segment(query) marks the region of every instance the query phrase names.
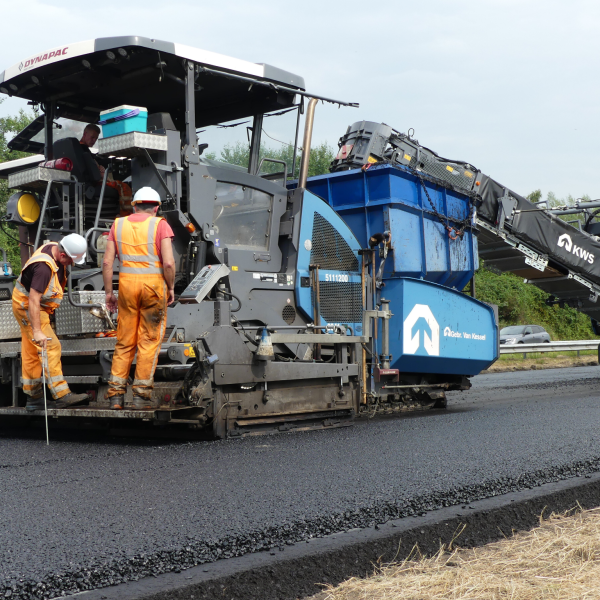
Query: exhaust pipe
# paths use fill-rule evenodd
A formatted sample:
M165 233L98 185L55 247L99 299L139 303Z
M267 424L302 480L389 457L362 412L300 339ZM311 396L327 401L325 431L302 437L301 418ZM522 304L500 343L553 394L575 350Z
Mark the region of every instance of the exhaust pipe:
M307 180L309 164L314 117L315 108L318 100L314 98L311 98L308 104L306 116L301 163L298 182L298 188L305 188Z

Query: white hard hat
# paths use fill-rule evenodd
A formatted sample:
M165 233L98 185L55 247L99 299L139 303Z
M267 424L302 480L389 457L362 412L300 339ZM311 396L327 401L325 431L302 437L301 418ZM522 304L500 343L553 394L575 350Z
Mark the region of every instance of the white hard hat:
M150 202L161 204L161 199L159 194L152 188L147 186L143 187L136 192L132 200L131 204Z
M74 263L78 265L84 264L87 250L87 242L80 234L72 233L62 239L60 244L62 248L69 257L72 258Z

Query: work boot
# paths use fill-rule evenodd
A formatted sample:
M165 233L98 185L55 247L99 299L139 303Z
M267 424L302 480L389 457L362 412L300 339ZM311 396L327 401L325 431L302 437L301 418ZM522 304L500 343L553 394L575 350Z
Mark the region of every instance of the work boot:
M89 396L87 393L77 394L71 392L57 400L57 408L65 408L73 406L84 402L85 401L89 401Z
M43 396L34 398L32 397L28 397L26 405L26 411L30 412L38 410L44 410L45 408L44 400ZM52 400L47 400L47 408L57 408L57 403Z
M113 409L118 410L122 410L124 406L124 396L112 396L110 399L110 407Z
M139 410L148 410L152 409L151 399L138 396L133 396L133 408Z

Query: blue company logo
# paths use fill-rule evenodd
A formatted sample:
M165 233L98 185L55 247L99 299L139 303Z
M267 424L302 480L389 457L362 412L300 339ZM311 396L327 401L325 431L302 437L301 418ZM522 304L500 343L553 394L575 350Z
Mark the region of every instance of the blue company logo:
M429 306L421 304L416 304L404 321L403 328L403 352L406 354L415 354L421 345L421 326L417 327L413 336L413 330L420 319L424 319L427 328L423 327L423 346L428 355L433 356L439 356L440 352L440 327Z

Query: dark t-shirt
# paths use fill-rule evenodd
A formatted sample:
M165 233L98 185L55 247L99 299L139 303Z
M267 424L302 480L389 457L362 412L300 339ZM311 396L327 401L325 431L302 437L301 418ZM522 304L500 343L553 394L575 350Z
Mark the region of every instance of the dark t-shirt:
M38 262L30 265L22 272L21 279L21 283L29 293L31 288L43 294L48 286L52 276L52 270L49 265L44 262ZM59 268L57 275L60 282L62 283L65 273L65 266L57 263ZM49 255L56 262L52 254L52 245L48 244L42 248L42 252Z
M101 157L100 157L96 154L91 152L90 148L84 144L80 144L81 148L84 153L90 154L97 164L101 165L106 168L108 165L110 161Z

